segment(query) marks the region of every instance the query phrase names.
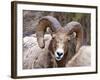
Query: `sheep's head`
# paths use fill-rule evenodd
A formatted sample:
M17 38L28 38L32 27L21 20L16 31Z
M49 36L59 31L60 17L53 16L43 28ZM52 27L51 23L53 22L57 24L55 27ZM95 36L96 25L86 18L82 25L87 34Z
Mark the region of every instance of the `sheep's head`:
M67 45L70 39L71 41L71 38L76 38L77 42L76 47L76 53L80 47L82 42L82 38L83 34L81 33L83 33L82 28L80 23L72 21L73 22L68 23L65 27L61 27L61 26L58 20L55 18L51 16L46 16L42 18L40 19L42 20L40 20L38 25L37 26L36 35L37 33L37 40L40 48L44 48L45 46L44 38L44 34L46 30L47 26L48 28L49 26L52 31L51 33L52 39L49 46L49 52L50 50L53 54L56 60L59 61L63 59L65 55L67 55L68 48L67 46L69 45Z
M51 50L53 54L54 55L56 60L59 61L62 59L65 54L66 52L67 54L67 48L68 50L67 45L68 41L70 40L70 36L68 36L67 32L63 29L65 28L60 28L59 30L53 33L51 33L52 35L52 39L49 46L49 50ZM66 45L65 46L65 44L66 44Z

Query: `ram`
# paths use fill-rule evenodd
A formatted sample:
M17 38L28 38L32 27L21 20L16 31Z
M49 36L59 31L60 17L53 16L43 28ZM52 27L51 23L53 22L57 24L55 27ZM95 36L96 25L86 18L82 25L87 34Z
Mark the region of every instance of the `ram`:
M81 24L79 22L75 22L75 21L70 22L63 27L61 25L57 19L51 16L45 16L40 19L38 24L36 28L36 36L30 39L29 42L36 44L34 47L34 45L29 48L29 45L28 47L25 51L24 49L24 68L41 68L58 67L65 67L66 65L69 61L74 56L78 53L78 51L82 45L83 39L83 30ZM49 27L50 29L50 34L47 35L49 36L45 36L46 29ZM24 44L25 45L27 44L27 40Z

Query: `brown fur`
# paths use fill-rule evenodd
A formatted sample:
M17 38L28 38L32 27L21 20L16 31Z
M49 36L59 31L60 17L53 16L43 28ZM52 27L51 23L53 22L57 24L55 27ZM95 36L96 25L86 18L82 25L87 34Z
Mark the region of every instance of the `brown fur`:
M67 35L64 29L62 28L63 29L59 29L55 34L54 33L55 37L54 36L50 43L48 49L49 49L49 53L50 52L54 55L55 52L54 51L58 48L56 47L60 47L56 45L60 42L62 42L62 44L67 44L67 38L66 40L67 36ZM57 64L57 67L64 67L66 65L67 51L67 45L64 45L63 50L64 48L65 53L64 54L64 58L63 56L62 60L58 61L55 60ZM57 42L57 40L58 40L58 41Z

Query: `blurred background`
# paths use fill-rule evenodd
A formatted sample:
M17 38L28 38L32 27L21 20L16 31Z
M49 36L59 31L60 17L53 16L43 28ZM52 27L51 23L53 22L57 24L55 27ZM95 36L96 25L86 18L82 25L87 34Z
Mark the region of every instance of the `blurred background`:
M84 33L84 37L82 38L84 38L83 43L85 45L90 45L91 43L91 24L90 26L91 22L90 24L91 16L92 15L85 13L75 13L61 12L57 12L43 11L39 11L27 10L23 10L23 37L28 36L35 33L35 29L37 24L41 17L50 15L53 16L58 19L58 20L62 26L62 27L66 25L68 22L72 21L76 21L80 22L83 28Z

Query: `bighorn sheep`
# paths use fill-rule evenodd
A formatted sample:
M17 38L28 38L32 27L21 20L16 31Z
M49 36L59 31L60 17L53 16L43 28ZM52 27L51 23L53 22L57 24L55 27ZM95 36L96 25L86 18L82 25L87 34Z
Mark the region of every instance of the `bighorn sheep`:
M74 21L70 22L66 25L64 26L66 27L62 27L58 20L55 18L51 16L45 16L41 18L36 28L36 36L35 40L37 37L37 43L35 44L39 44L34 48L33 48L30 49L32 55L34 53L38 56L33 55L34 56L36 56L31 59L35 58L34 59L36 60L34 62L32 59L31 61L31 63L28 63L34 68L54 67L65 67L68 61L68 60L72 58L72 56L76 55L76 54L81 46L82 45L83 37L83 31L82 27L80 23ZM48 37L47 41L45 41L46 39L44 37L45 32L47 28L48 27L49 27L51 31L50 30L51 36L52 37ZM24 65L28 66L27 62L26 65L24 62ZM73 52L74 52L74 54L70 53ZM32 61L33 61L33 65L32 62Z
M69 51L68 47L70 46L69 41L71 38L73 33L75 32L76 34L76 43L77 41L76 46L75 52L77 52L80 47L82 43L83 35L83 30L80 23L76 22L73 21L69 23L64 27L62 27L56 18L50 16L46 16L42 18L40 19L42 20L40 20L38 25L37 26L36 35L37 33L37 40L40 48L44 48L45 44L44 39L44 34L47 27L51 27L49 28L53 31L51 33L52 37L52 41L51 39L49 46L48 47L49 52L48 53L54 56L58 67L64 67L66 65L66 61L68 60L66 60L68 53L68 49Z

